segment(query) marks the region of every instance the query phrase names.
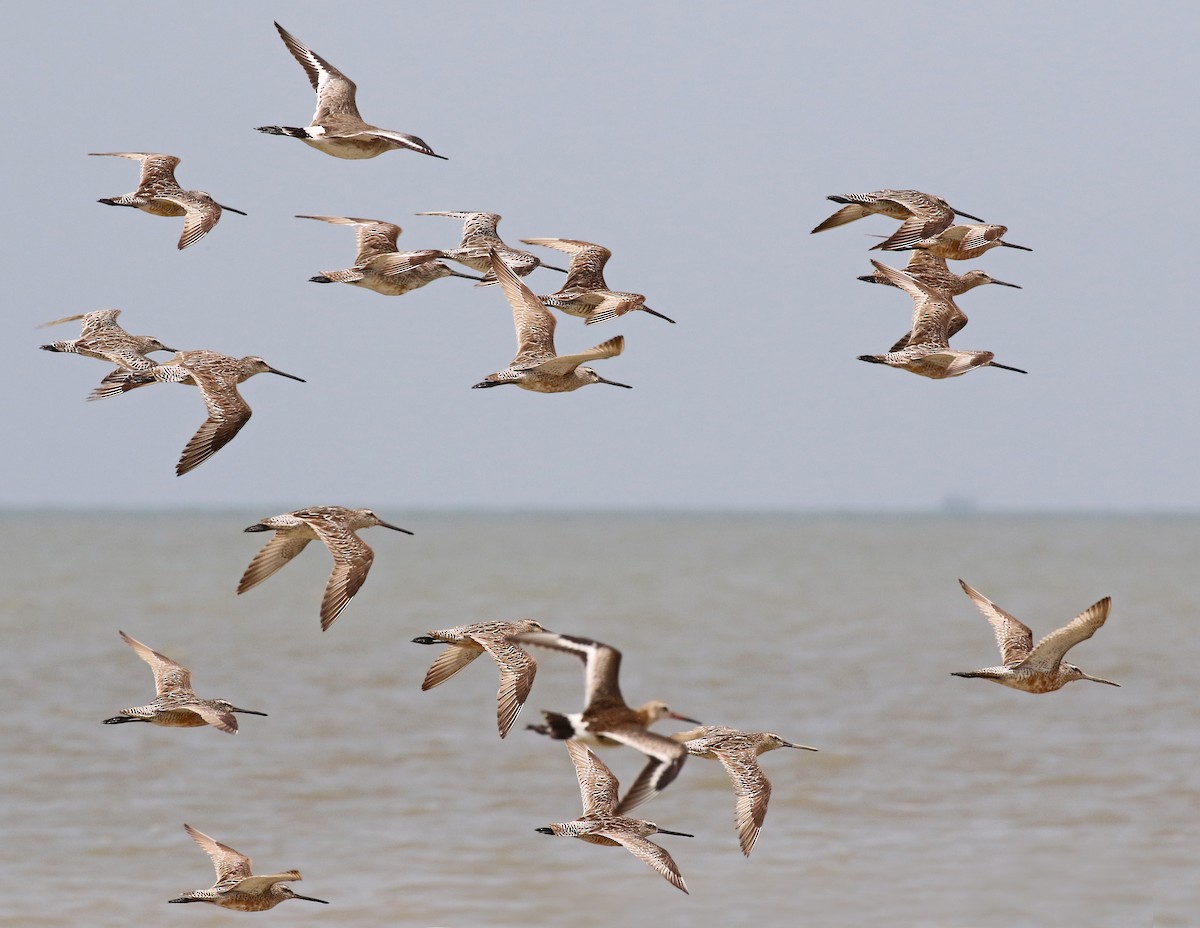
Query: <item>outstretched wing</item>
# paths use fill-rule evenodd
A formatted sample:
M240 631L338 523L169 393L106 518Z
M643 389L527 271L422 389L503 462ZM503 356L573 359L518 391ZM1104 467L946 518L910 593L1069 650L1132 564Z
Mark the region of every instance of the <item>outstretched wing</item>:
M119 631L120 636L135 652L143 660L151 667L154 677L157 695L180 692L192 692L189 670L123 632Z
M1029 656L1032 649L1032 634L1029 628L971 587L964 581L960 579L960 584L965 592L992 626L1001 652L1002 662L1005 666L1021 662ZM1090 637L1090 632L1082 637Z

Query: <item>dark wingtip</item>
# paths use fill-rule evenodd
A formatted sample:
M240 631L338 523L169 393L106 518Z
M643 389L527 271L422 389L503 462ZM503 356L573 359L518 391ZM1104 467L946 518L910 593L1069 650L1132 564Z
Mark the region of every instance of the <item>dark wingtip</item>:
M317 275L309 278L310 282L323 283L330 283L335 282L331 279L323 275Z
M857 357L858 360L873 363L884 364L885 362L876 356L870 355L862 355Z
M242 530L247 533L256 532L271 531L270 527L266 526L261 523L257 523Z
M419 636L412 639L412 643L417 643L425 645L431 645L437 643L435 639L430 636Z

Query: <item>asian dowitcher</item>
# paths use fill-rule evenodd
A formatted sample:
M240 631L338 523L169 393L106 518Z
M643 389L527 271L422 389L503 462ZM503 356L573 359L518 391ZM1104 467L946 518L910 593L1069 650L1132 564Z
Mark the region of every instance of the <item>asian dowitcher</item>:
M950 271L944 258L922 249L911 250L909 261L903 271L934 289L945 293L952 297L958 296L982 285L993 284L1020 289L1022 286L993 278L983 270L973 269L959 275ZM896 286L887 276L877 271L872 274L860 276L856 279L872 283ZM958 330L952 328L951 336Z
M119 710L121 715L103 720L105 724L117 724L131 722L146 722L169 727L199 727L210 725L230 734L237 734L238 726L234 713L266 716L266 713L236 707L227 701L218 699L199 699L191 687L191 671L119 630L119 635L150 668L154 674L156 697L151 704Z
M174 168L181 162L178 157L161 153L110 152L106 153L88 153L93 156L111 156L138 160L141 164L141 174L138 187L133 193L110 198L102 198L98 202L109 205L133 207L156 216L185 217L183 231L176 247L181 250L196 242L210 231L218 222L224 209L245 216L243 211L217 203L209 194L203 191L182 189L174 177Z
M577 772L584 814L572 822L556 823L535 829L539 833L557 836L575 837L590 843L612 846L620 844L683 892L689 893L672 855L646 838L657 833L694 837L690 834L664 829L654 823L621 815L617 804L618 782L609 768L586 747L577 741L567 740L566 747Z
M749 857L764 821L771 792L771 784L764 774L757 759L762 753L782 747L813 751L817 748L789 742L773 732L748 732L721 726L703 726L671 735L672 740L682 743L691 755L720 760L732 784L736 798L736 822L741 850L745 856Z
M495 252L516 275L524 277L540 266L566 273L564 269L544 264L532 253L512 248L502 241L497 232L497 226L502 217L492 213L458 211L417 212L418 216L436 216L460 219L464 222L462 238L458 248L440 251L440 256L453 260L483 273L483 280L476 286L489 286L497 283L491 264L491 252Z
M695 720L673 712L663 701L649 701L637 709L630 708L623 699L618 680L622 652L605 644L585 638L548 632L534 632L515 635L513 640L574 654L584 661L585 707L580 713L566 714L542 710L546 724L526 726L531 730L558 740L577 739L598 746L627 745L647 755L649 760L622 801L615 807L618 814L627 813L659 792L675 779L687 758L687 748L669 738L648 731L648 726L665 717L700 724Z
M979 367L990 366L1022 373L1026 371L995 362L991 351L950 349L948 343L952 322L961 328L967 320L951 297L894 268L872 261L876 270L909 295L914 301L912 329L885 354L859 356L859 360L892 366L934 379L941 379L959 376Z
M1115 682L1087 675L1078 667L1063 660L1066 653L1077 644L1089 638L1104 624L1111 606L1111 597L1106 597L1094 604L1063 627L1046 635L1034 647L1030 629L960 579L960 586L992 626L1001 652L1002 665L969 672L954 672L955 676L987 679L1012 688L1035 694L1052 692L1075 680L1085 680L1117 686Z
M518 344L517 353L507 369L489 375L473 388L487 388L507 384L514 384L524 389L542 393L570 392L592 383L602 383L627 388L631 386L604 379L589 367L583 366L586 361L617 356L623 351L624 337L617 336L582 352L563 356L556 355L554 343L555 317L505 263L493 251L492 256L493 272L499 281L512 308Z
M43 324L41 328L82 319L81 334L78 339L67 341L58 341L40 346L42 350L54 352L73 353L107 361L127 370L144 371L156 366L156 362L145 356L156 351L175 352L179 349L169 348L153 337L132 335L124 330L116 321L122 310L117 309L106 309L66 317Z
M1008 231L1006 226L994 224L954 225L937 234L912 243L907 248L919 249L948 260L969 260L978 257L990 249L1000 246L1032 252L1031 248L1003 241L1001 237Z
M536 660L510 639L512 635L525 632L545 632L537 621L526 620L476 623L430 632L425 636L415 637L412 642L429 645L443 643L449 645L430 665L421 687L424 692L446 681L486 651L496 662L500 670L500 683L497 698L497 720L500 737L505 738L529 694L536 672Z
M251 409L237 390L239 384L257 373L268 372L302 382L303 378L283 372L268 365L261 357L251 356L236 358L205 350L179 352L165 364L155 366L145 371L116 371L106 376L88 398L94 400L116 395L156 382L177 383L198 386L208 407L208 417L185 447L176 467L176 475L182 475L195 468L231 441L251 417Z
M538 245L571 254L567 280L563 288L553 294L538 297L545 305L570 315L584 318L587 325L603 322L636 310L640 310L674 324L674 320L647 307L643 294L613 291L608 288L602 270L611 256L611 251L602 246L582 241L550 238L522 239L525 244Z
M364 288L386 296L402 295L446 276L455 276L477 281L483 278L457 272L437 259L442 253L435 250L412 252L398 252L397 240L403 229L394 224L378 220L347 217L300 215L296 218L307 218L335 224L357 227L357 253L353 267L342 270L325 271L309 279L313 282L324 283L341 282Z
M291 870L276 874L252 876L251 859L184 823L185 830L211 859L216 873L216 882L209 889L193 891L167 901L171 903L203 902L238 911L251 912L267 910L286 900L295 899L328 904L326 900L297 894L282 883L302 880L299 870Z
M419 137L377 127L363 121L355 101L356 84L325 60L301 44L276 21L275 26L285 45L306 73L317 96L316 111L308 127L265 126L257 127L257 131L300 139L313 148L338 158L357 159L373 158L389 150L407 149L444 160L445 156L437 154Z
M826 198L837 203L847 204L812 230L814 234L874 214L879 214L903 221L900 229L872 248L890 250L906 247L919 240L928 238L951 226L956 215L984 222L979 218L954 209L942 198L914 190L881 190L863 194L831 195Z
M272 575L303 550L314 538L325 544L333 558L334 564L322 601L320 615L322 632L329 627L362 586L373 561L373 550L354 534L356 530L377 525L411 535L411 531L384 521L369 509L351 509L339 506L324 506L303 509L267 518L246 528L245 532L275 531L274 535L253 559L239 582L237 594L244 593Z

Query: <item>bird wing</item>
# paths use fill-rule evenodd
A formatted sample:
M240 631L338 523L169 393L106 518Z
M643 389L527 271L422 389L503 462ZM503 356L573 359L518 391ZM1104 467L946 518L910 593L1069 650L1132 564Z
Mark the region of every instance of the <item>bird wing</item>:
M359 112L355 102L356 84L327 61L300 43L276 21L275 26L286 46L304 70L317 97L317 103L312 125L320 124L331 114L349 115L360 119Z
M851 203L841 208L810 231L815 233L827 230L859 219L871 214L872 210L855 203Z
M672 857L665 849L642 837L619 830L604 829L596 833L616 841L682 891L689 892Z
M574 654L584 661L585 687L585 712L616 706L626 706L619 688L619 674L621 659L621 652L610 646L591 639L543 631L523 633L513 636L514 640Z
M567 240L551 238L522 239L522 243L556 249L572 256L563 290L576 287L586 290L606 289L607 285L603 276L603 269L611 255L611 251L603 246L578 240Z
M915 200L905 197L881 197L880 200L886 200L912 212L911 216L902 222L901 226L888 238L872 246L872 250L896 250L908 247L914 243L936 235L951 225L954 219L953 211L925 199Z
M1039 641L1025 660L1024 664L1041 666L1047 669L1057 668L1066 652L1079 643L1091 637L1106 621L1111 604L1111 597L1105 597L1080 614L1065 626L1048 634Z
M110 152L106 153L88 153L94 156L115 156L139 161L141 168L138 193L149 187L179 187L174 175L174 168L181 162L177 156L161 153L125 152Z
M238 880L251 876L251 859L185 823L184 829L211 859L215 869L218 883L228 880Z
M275 529L275 533L253 558L239 582L237 593L241 594L257 585L279 570L303 550L314 537L298 528Z
M421 690L425 691L441 684L453 676L483 653L483 649L471 643L452 643L434 659L428 670L422 683Z
M186 473L198 466L230 442L248 421L253 412L237 390L236 374L205 369L186 368L192 379L202 392L209 412L208 417L185 447L176 468L177 476Z
M329 550L333 558L334 566L324 594L320 613L322 631L327 629L363 585L373 560L373 550L340 521L327 519L313 512L302 511L297 513L316 533Z
M183 692L192 693L189 670L119 630L119 635L153 671L156 689L156 695L160 696L169 693Z
M1029 628L978 592L960 578L960 584L965 592L992 626L1001 652L1002 663L1006 666L1020 662L1029 657L1032 649L1032 634ZM1077 640L1090 637L1090 631ZM1064 654L1070 645L1063 647Z
M568 739L565 743L575 768L580 788L584 816L597 814L604 815L611 815L617 803L618 783L611 770L593 752L580 742L574 739Z
M713 750L723 766L732 784L736 799L736 825L743 854L749 856L764 820L771 792L771 786L760 766L753 747L736 750Z
M207 705L202 702L198 701L195 705L185 706L189 710L200 716L206 723L215 727L224 732L234 734L239 730L236 718L232 712L223 711Z
M374 126L351 132L345 131L337 133L339 138L350 138L364 136L379 138L394 142L405 148L440 158L445 157L436 154L424 140L416 136L392 130L386 130Z
M248 876L240 880L234 885L225 889L224 892L238 892L253 895L260 895L277 883L284 882L301 881L302 877L299 871L293 870L276 874Z
M512 308L518 346L517 353L510 366L514 368L530 368L555 358L554 333L556 321L554 316L497 254L492 249L490 256L493 273L502 287Z
M502 738L506 736L529 694L536 674L536 660L503 635L495 636L478 636L477 641L483 646L496 662L500 670L500 678L498 694L498 712L497 716L499 731Z
M617 336L586 350L575 354L553 357L533 366L549 374L566 374L572 372L582 364L591 360L613 357L622 353L624 341L623 336ZM517 366L515 358L512 366Z
M687 749L681 744L637 726L630 725L604 729L603 736L634 748L651 757L616 808L615 813L624 816L663 789L676 778L688 755Z
M395 253L397 249L397 240L402 231L401 227L392 223L365 218L306 215L297 215L297 218L306 218L336 224L356 227L356 239L357 251L356 264L363 264L367 260L378 255Z
M193 244L210 232L220 219L222 209L214 202L197 198L185 190L171 193L155 195L154 199L167 201L176 204L185 210L183 230L176 247L181 250Z
M955 313L962 314L948 295L931 287L909 274L872 259L872 264L878 273L910 296L913 301L913 322L909 343L944 347L948 342L948 331L951 319Z

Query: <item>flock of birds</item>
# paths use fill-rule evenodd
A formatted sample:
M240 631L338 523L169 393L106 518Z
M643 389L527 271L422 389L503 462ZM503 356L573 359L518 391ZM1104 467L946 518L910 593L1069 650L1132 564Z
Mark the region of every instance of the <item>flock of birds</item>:
M424 675L422 691L441 685L485 652L498 664L497 724L501 739L508 735L532 688L537 666L526 645L573 655L584 663L584 700L578 713L543 711L544 722L527 728L565 743L579 783L583 812L575 819L538 828L537 832L625 848L686 894L687 887L671 854L648 838L655 834L682 835L630 814L675 781L689 755L721 761L736 796L735 821L741 852L749 857L764 822L771 790L757 757L776 748L817 750L769 732L700 724L655 700L634 708L626 703L619 687L620 651L588 637L555 633L527 619L469 624L416 636L414 643L447 645ZM535 392L568 392L592 383L629 386L605 379L584 363L621 354L622 335L570 356L556 354L554 310L596 325L637 310L674 322L646 305L643 294L610 290L602 273L611 252L601 246L573 239L535 238L521 241L569 254L566 285L551 295L536 296L521 279L543 263L533 254L507 246L497 235L498 215L479 212L420 213L463 220L463 237L458 248L399 252L400 227L380 220L333 216L298 216L356 229L357 252L353 266L313 276L317 283L346 283L391 296L402 295L443 277L458 276L502 288L513 312L519 350L507 368L487 376L476 388L513 384ZM828 198L845 205L812 231L823 231L875 213L901 220L901 227L873 248L913 252L904 271L873 261L874 273L859 279L901 288L915 301L911 328L888 352L860 357L940 380L984 366L1018 370L996 363L991 352L950 349L949 341L968 321L953 298L983 283L1017 287L976 270L954 274L946 261L971 259L996 246L1024 248L1002 240L1007 229L955 210L939 197L912 190L885 190ZM175 473L187 473L230 442L252 415L237 386L256 373L268 372L304 382L255 356L237 358L205 350L178 351L152 337L131 335L118 324L119 309L108 309L67 317L46 325L82 320L81 337L40 346L49 351L81 354L115 364L88 399L111 397L157 382L198 386L208 409L207 419L184 449ZM332 553L333 567L320 607L321 629L326 631L364 584L374 554L355 532L374 525L412 534L366 510L324 505L267 517L244 530L275 533L250 562L236 589L240 595L267 579L317 539ZM357 112L355 83L276 24L280 37L304 70L317 94L317 110L309 127L264 126L258 131L297 139L334 157L359 160L400 148L443 159L420 138L367 124ZM1001 665L955 675L982 678L1031 693L1051 692L1078 678L1117 686L1063 660L1069 649L1093 634L1106 620L1111 602L1107 597L1034 645L1029 628L960 580L964 591L992 626L1001 652ZM232 735L239 729L235 714L267 715L220 699L202 699L193 692L189 670L121 631L119 636L154 671L155 700L120 712L105 723L145 722L170 727L212 726ZM205 192L181 189L173 174L180 159L165 154L114 152L104 154L141 161L138 190L99 202L185 219L178 249L192 245L214 228L225 208ZM188 825L183 827L214 862L214 886L170 899L174 903L204 902L239 911L263 911L289 899L324 901L296 893L285 884L302 879L298 870L254 876L249 858ZM647 756L646 764L622 798L616 778L590 746L627 746ZM664 717L698 726L665 736L649 729ZM176 352L167 363L157 364L147 356L158 351ZM447 259L475 271L475 276L451 269ZM981 223L954 226L955 214Z
M827 198L845 205L813 229L815 234L876 213L903 221L900 227L871 250L912 251L910 262L903 271L872 260L874 273L858 279L900 288L912 298L914 305L911 328L885 353L859 356L859 360L892 366L934 379L959 376L979 367L990 366L1022 373L1028 372L996 362L991 351L950 349L949 339L967 325L967 317L954 302L954 297L988 282L1018 289L1019 285L999 281L976 269L959 276L948 269L947 260L970 260L997 246L1030 251L1027 247L1002 241L1008 227L984 223L976 217L954 209L942 198L914 190L880 190L864 194L832 195ZM977 220L977 225L954 225L955 215Z

